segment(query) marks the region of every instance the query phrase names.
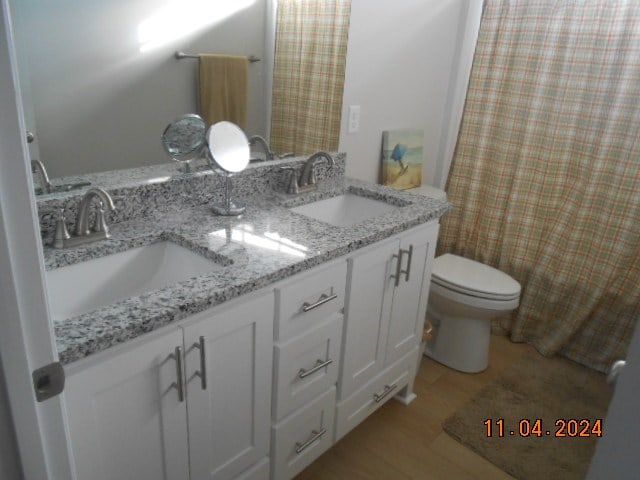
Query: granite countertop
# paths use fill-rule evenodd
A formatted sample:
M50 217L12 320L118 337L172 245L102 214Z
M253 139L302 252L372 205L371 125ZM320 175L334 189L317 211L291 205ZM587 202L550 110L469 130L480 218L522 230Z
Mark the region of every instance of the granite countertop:
M443 201L339 176L319 182L317 191L295 196L280 195L275 193L257 194L245 200L248 209L241 217L222 217L214 215L208 206L178 205L167 206L148 215L111 225L111 239L60 251L45 246L45 267L49 270L164 240L169 240L217 262L219 267L210 273L135 297L71 318L54 322L57 347L61 363L67 364L239 296L253 291L423 223L439 218L450 209L450 204ZM346 191L387 202L402 208L349 227L336 227L290 211L290 207L337 195Z

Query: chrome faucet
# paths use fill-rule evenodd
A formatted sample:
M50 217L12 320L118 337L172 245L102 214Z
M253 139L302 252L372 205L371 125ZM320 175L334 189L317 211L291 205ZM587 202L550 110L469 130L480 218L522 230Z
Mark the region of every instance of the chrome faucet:
M270 148L266 140L262 136L254 135L249 138L249 145L251 146L260 145L265 153L266 160L274 160L275 156L274 152Z
M287 187L287 193L291 194L295 194L307 192L315 190L317 188L315 172L315 166L319 160L326 160L330 168L336 166L335 161L329 153L323 151L319 151L310 156L306 161L300 174L299 181L296 175L296 168L292 166L281 167L281 170L291 171L291 175Z
M100 188L90 188L83 196L78 207L75 232L72 237L67 230L64 208L60 213L57 224L56 233L53 244L54 248L68 248L100 240L106 239L110 237L109 230L105 220L105 205L108 211L113 211L115 208L112 197L104 190ZM94 198L98 198L98 209L96 210L95 221L93 227L89 229L89 212L91 203Z
M31 161L31 167L33 173L39 173L40 181L40 188L43 193L48 194L52 192L52 186L49 179L46 169L44 165L40 160L35 159Z
M327 160L330 168L336 166L335 161L332 156L328 153L323 151L318 151L312 155L307 159L305 163L301 174L299 183L300 187L310 186L316 184L315 168L315 164L319 161L323 159Z

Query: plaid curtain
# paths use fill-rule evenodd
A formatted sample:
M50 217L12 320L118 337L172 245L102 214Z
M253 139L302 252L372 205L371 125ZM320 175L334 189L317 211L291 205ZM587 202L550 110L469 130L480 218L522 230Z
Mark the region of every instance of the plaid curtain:
M634 326L640 317L640 2L620 0L486 0L459 137L446 190L455 208L443 221L438 252L453 252L499 268L516 278L523 286L521 304L510 325L512 340L530 342L545 356L557 353L604 372L616 358L624 358Z
M350 12L350 0L279 0L277 10L276 42L274 68L272 108L271 139L272 148L279 153L292 152L298 155L308 154L320 150L336 151L338 147Z

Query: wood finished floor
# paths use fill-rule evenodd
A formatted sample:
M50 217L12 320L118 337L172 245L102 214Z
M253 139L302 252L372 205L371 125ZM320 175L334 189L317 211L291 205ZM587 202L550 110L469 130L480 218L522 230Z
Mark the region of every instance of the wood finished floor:
M418 397L407 407L396 401L389 401L297 476L295 480L362 480L366 479L383 480L393 479L446 480L501 480L514 478L486 460L455 441L442 430L441 422L469 399L483 386L490 381L532 347L524 344L516 344L501 336L491 336L490 365L484 372L477 374L465 374L455 371L424 357L414 385L414 390Z

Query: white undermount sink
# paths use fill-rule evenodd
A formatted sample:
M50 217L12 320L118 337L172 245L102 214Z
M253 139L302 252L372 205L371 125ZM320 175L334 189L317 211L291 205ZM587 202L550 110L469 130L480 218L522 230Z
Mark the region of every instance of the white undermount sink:
M377 200L349 193L325 199L289 209L293 212L325 222L335 226L342 227L350 226L392 211L399 210L398 206L393 205Z
M62 320L106 306L127 298L140 295L194 277L214 271L223 267L215 262L169 241L166 241L136 248L49 271L46 274L51 314L54 321Z

